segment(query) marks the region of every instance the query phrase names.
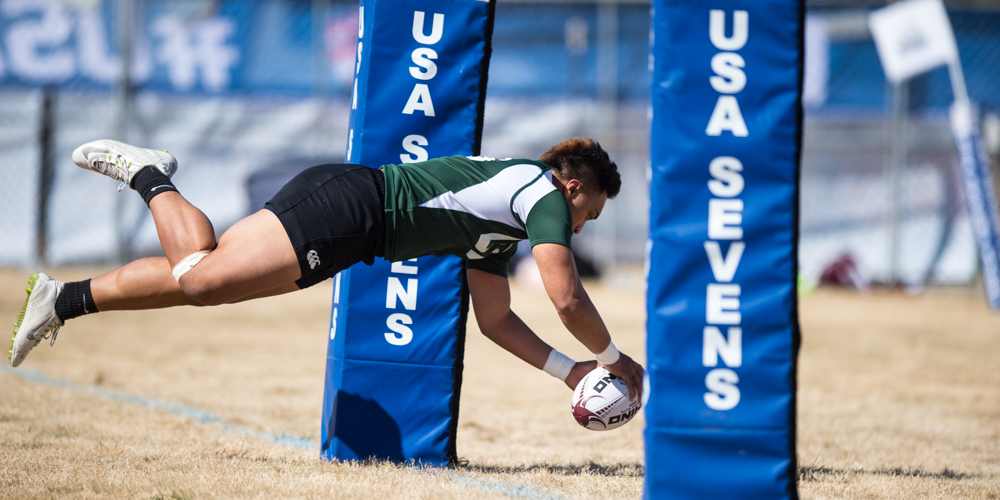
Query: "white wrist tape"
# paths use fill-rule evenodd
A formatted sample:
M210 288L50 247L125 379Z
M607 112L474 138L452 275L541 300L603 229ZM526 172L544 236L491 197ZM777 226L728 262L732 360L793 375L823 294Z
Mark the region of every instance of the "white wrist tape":
M555 349L552 349L544 366L543 371L564 382L577 362L566 356Z
M179 282L180 277L189 271L201 260L209 254L209 252L197 252L186 257L175 266L172 270L172 274L175 280Z
M602 352L596 355L597 360L603 365L607 366L615 363L621 358L621 354L616 347L612 340L606 349Z

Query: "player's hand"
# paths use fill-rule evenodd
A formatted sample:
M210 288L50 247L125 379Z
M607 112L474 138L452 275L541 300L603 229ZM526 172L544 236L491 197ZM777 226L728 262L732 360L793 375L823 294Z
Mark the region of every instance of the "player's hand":
M597 360L591 360L589 361L577 362L571 370L565 381L567 385L571 390L575 390L580 381L590 372L597 368L598 364Z
M621 353L620 359L612 365L603 365L611 374L623 379L628 387L630 394L630 401L641 395L641 390L643 381L644 371L643 367L634 361L624 353Z

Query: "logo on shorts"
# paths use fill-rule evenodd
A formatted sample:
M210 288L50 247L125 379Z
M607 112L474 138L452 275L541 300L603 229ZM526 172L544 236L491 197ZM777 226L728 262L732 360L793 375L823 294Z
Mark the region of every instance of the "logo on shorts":
M306 257L310 265L310 269L314 269L321 264L318 254L315 250L311 250L307 253Z

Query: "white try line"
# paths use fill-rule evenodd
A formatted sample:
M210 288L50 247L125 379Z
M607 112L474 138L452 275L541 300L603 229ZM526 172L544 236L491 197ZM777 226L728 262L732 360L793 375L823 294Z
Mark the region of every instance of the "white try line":
M319 452L319 444L315 441L293 436L256 431L245 427L231 424L209 412L180 404L132 395L111 389L96 386L80 385L66 380L53 378L39 372L22 369L15 369L5 364L0 364L0 372L19 377L33 382L56 387L75 392L89 393L114 401L152 410L163 411L176 415L189 417L201 424L216 424L221 426L225 431L262 440L272 444L298 449ZM565 497L536 490L527 485L474 477L463 473L441 470L440 474L445 476L453 483L487 492L501 493L510 498L533 500L561 500ZM420 474L435 476L439 474L438 469L413 466L408 468Z
M9 374L38 383L57 387L76 392L89 393L115 401L149 409L163 411L176 415L189 417L201 424L219 424L225 431L257 438L270 443L287 447L312 451L318 451L318 444L310 440L292 436L255 431L242 426L232 425L220 418L206 411L179 404L126 394L115 390L94 386L79 385L65 380L53 378L41 373L22 369L15 369L3 363L2 371Z

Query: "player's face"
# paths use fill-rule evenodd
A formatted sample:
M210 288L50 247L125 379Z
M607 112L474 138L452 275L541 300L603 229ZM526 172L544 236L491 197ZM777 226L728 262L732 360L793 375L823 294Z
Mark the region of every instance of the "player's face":
M567 183L563 192L570 210L573 222L573 234L579 234L582 230L587 221L596 219L602 212L608 198L607 193L603 191L598 192L597 188L587 188L583 186L577 181L572 180Z

